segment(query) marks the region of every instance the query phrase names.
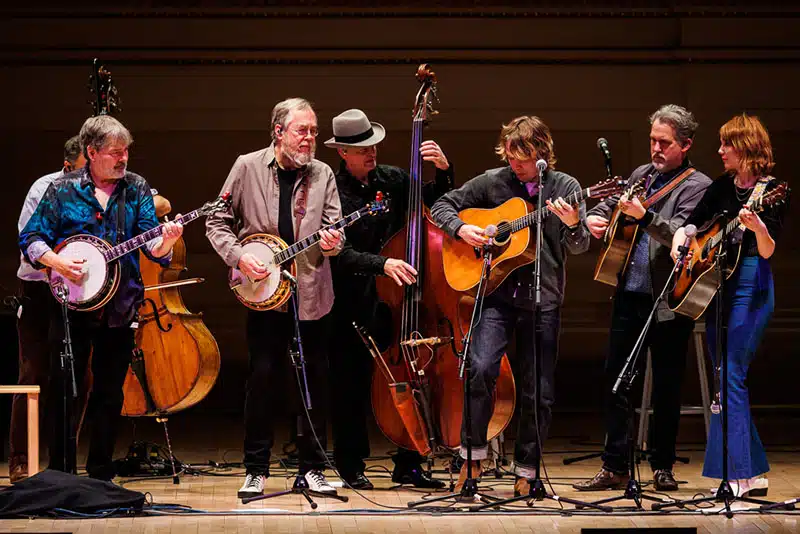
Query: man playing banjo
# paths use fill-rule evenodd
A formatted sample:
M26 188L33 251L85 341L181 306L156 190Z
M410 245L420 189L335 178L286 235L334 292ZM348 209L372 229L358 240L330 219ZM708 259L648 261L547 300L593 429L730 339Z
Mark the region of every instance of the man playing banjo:
M108 114L86 119L79 134L81 147L88 162L85 167L57 179L49 187L19 237L19 246L26 260L37 268L47 267L73 284L88 284L93 273L85 259L60 257L53 249L73 235L86 234L116 244L159 226L150 188L143 177L127 171L128 150L133 140L129 130ZM134 332L131 328L135 313L143 298L143 287L139 273L138 254L126 254L119 259L119 286L105 304L94 312L68 312L74 360L74 376L80 392L90 354L94 354L92 359L93 387L89 403L89 416L92 426L86 469L90 477L110 481L115 475L112 460L116 435L116 428L123 402L123 385L134 346ZM63 408L65 379L60 357L65 332L62 317L57 313L52 321L49 338L52 348L50 395L53 404L48 411L54 420L49 426L50 468L75 472L75 414L68 414L65 422ZM149 242L144 250L148 257L164 265L169 263L172 247L184 230L179 223L166 223L161 236ZM66 452L64 435L69 436Z
M278 392L285 393L296 402L298 417L299 474L293 488L307 488L316 492L336 494L336 490L326 481L322 472L325 466L327 403L329 313L333 305L334 293L328 256L338 254L344 244L340 232L320 229L341 219L340 201L333 172L328 165L314 158L318 129L316 116L309 101L299 98L291 98L278 103L272 110L270 134L273 142L269 147L238 157L221 189L232 192L232 206L229 211L217 213L206 220L207 236L213 247L229 267L237 269L250 280L283 278L282 271L291 271L287 264L283 268L261 260L257 255L246 251L241 242L246 238L258 234L278 235L288 246L320 231L320 243L295 258L300 329L312 408L309 416L314 427L309 427L293 377L286 387L280 387L281 369L286 367L286 353L294 333L293 311L254 308L248 311L246 331L249 357L249 375L246 386L244 456L246 478L237 495L241 498L261 495L269 473L270 451L274 442L274 421L277 406L287 401L278 396Z

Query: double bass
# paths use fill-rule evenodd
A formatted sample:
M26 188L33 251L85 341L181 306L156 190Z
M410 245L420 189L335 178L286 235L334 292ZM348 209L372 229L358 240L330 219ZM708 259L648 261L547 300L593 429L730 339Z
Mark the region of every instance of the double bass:
M180 280L180 275L187 270L185 241L181 237L173 246L173 256L169 266L164 267L152 261L140 252L140 270L145 289L145 297L138 311L138 327L135 334L136 349L123 386L124 400L122 416L165 416L193 406L207 395L216 381L220 367L220 353L216 341L202 320L202 314L192 313L186 308L180 293L180 286L202 282L200 278Z
M371 396L373 411L380 429L396 445L428 455L441 447L454 448L459 447L464 393L463 384L459 376L459 351L463 349L462 337L471 317L471 298L450 288L445 279L442 260L443 231L431 220L429 210L423 205L422 184L422 158L420 152L424 126L433 112L431 98L435 93L436 76L425 63L418 68L416 76L421 85L416 97L413 115L409 196L407 206L406 226L389 239L380 254L385 257L402 258L418 271L416 283L399 287L388 277L377 277L378 296L392 311L392 342L381 355L375 344L371 342L371 351L378 367L371 384ZM496 386L494 408L487 438L495 438L508 424L513 414L515 399L514 379L508 359L504 354Z

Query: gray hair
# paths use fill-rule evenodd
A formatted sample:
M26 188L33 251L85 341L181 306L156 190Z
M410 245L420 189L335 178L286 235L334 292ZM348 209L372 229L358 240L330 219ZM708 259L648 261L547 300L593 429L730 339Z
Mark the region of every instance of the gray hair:
M64 149L63 154L64 160L69 162L71 164L75 164L82 151L80 143L80 135L75 135L66 141L64 145Z
M271 137L274 142L276 138L275 126L278 125L285 129L290 114L294 111L299 110L309 110L313 112L313 108L311 103L305 99L296 97L286 99L276 104L272 111L271 118Z
M106 114L88 118L82 126L79 134L81 147L87 160L89 159L88 150L90 146L99 151L108 143L114 140L121 140L127 145L133 144L133 137L127 128L120 121Z
M678 105L670 104L662 106L649 117L651 126L657 121L667 124L672 127L680 144L684 147L687 142L693 138L699 125L692 113L685 108Z

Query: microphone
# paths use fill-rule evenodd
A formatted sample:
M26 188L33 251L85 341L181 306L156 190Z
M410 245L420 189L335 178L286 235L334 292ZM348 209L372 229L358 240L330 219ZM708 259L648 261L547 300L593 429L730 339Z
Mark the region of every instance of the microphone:
M543 159L539 159L536 163L536 167L539 173L540 181L543 176L543 174L547 168L548 166L547 162Z
M280 274L295 285L297 285L297 279L287 270L283 269Z
M597 139L597 146L602 152L605 160L605 164L608 176L610 177L612 176L611 163L611 155L607 140L602 137Z
M422 338L406 340L400 342L400 345L413 347L421 345L438 345L450 342L452 339L452 337L429 337L427 338Z
M608 142L605 138L602 137L597 139L597 146L602 152L606 160L609 161L611 160L611 154L609 149Z
M678 247L680 253L678 261L682 263L686 255L688 254L692 239L694 238L697 233L697 229L695 225L691 224L685 227L684 230L686 238L684 244Z

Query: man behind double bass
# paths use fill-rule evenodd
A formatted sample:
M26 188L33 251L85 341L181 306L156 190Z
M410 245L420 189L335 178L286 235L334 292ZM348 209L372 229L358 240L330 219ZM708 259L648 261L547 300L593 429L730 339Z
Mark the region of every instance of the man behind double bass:
M343 211L349 213L363 207L380 191L389 197L392 206L388 213L363 219L348 231L348 239L342 252L331 260L335 294L333 317L338 338L331 351L330 360L332 383L342 385L332 392L334 451L336 465L343 479L354 489L372 489L372 484L364 474L364 460L370 452L366 421L369 410L369 391L372 360L353 326L355 322L377 336L391 328L387 322L378 301L376 276L385 275L391 277L398 285L415 283L417 272L402 259L382 257L381 250L392 235L404 226L408 208L409 174L401 168L377 164L377 146L385 138L385 128L380 124L369 120L363 111L351 108L333 119L333 137L324 143L327 147L336 148L342 160L336 178ZM423 196L429 206L442 194L453 187L453 169L439 146L433 141L424 141L419 149L424 160L436 165L436 181L424 185ZM395 465L391 481L398 483L410 483L419 488L439 488L445 486L442 482L431 478L419 466L423 459L419 453L401 447L393 458Z

